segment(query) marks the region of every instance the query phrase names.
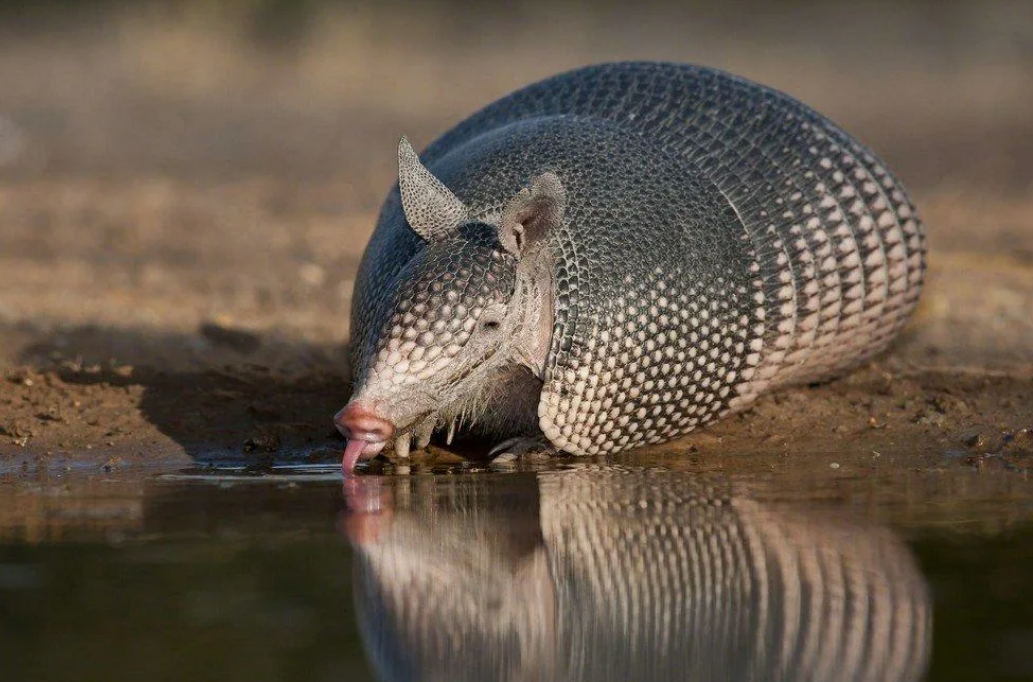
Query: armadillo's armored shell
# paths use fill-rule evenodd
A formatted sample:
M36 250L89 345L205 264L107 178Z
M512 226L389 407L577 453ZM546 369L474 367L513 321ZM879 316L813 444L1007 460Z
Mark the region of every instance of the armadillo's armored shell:
M583 68L525 88L475 114L429 147L421 158L480 220L496 218L504 202L534 173L552 169L572 190L563 230L554 237L555 323L539 410L540 427L555 445L574 454L610 452L676 437L720 415L747 405L765 389L828 377L863 361L888 346L916 305L925 269L925 244L919 220L902 187L871 152L819 114L786 95L721 72L693 66L650 63L622 63ZM389 197L360 271L353 318L354 330L403 263L418 248L415 236L404 227L397 192ZM542 129L576 136L585 127L587 158L551 153L552 146L527 147ZM599 187L623 193L625 202L604 201ZM477 167L476 179L462 168Z

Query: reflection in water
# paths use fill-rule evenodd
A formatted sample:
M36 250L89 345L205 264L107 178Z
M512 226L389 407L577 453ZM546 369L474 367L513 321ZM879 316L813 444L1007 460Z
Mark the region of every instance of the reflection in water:
M357 553L355 579L357 613L370 659L383 680L856 680L891 682L921 679L930 652L931 612L927 588L907 548L887 530L849 523L817 513L770 508L735 492L674 473L595 468L530 476L464 477L427 495L419 479L358 479L345 487L351 512L344 525Z

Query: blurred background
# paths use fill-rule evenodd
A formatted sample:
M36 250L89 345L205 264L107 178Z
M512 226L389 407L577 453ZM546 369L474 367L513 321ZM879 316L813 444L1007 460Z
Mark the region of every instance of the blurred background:
M588 62L627 59L677 60L717 66L786 91L831 117L881 154L909 187L929 226L932 270L923 306L896 356L913 367L1004 375L1033 372L1033 55L1033 3L1023 0L828 0L638 2L538 0L492 4L455 0L254 0L165 2L22 2L0 3L0 365L22 387L28 372L51 372L62 380L93 367L93 383L124 387L124 409L136 408L141 367L168 373L246 367L329 381L335 390L316 387L318 410L332 410L347 397L344 354L354 273L381 201L393 182L396 138L404 132L420 147L474 110L524 84ZM32 419L59 411L46 395L32 394L33 412L0 424L14 442L40 442L47 430Z

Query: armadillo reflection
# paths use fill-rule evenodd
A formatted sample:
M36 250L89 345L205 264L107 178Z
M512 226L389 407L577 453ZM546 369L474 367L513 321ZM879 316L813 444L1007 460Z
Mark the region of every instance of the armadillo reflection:
M931 607L926 585L907 548L886 529L849 523L821 513L770 507L686 475L587 469L576 472L481 479L385 479L385 497L393 496L393 511L349 522L357 554L354 592L367 655L383 680L653 680L691 680L779 682L915 682L923 676L931 649Z
M838 374L887 347L917 303L925 269L923 229L903 188L874 154L826 119L789 96L722 72L688 65L627 63L588 67L529 86L485 108L434 142L419 160L404 137L399 148L399 185L388 197L360 266L352 312L354 387L352 399L335 419L348 440L346 468L394 443L399 456L460 421L494 435L515 453L537 444L579 455L606 453L671 439L749 404L763 391Z

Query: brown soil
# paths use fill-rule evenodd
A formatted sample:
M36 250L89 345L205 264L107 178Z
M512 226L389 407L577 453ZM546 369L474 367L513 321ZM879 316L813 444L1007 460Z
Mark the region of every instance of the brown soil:
M752 410L648 455L707 468L754 466L866 470L955 466L1027 473L1033 462L1033 133L1032 53L999 49L1002 30L1017 44L1028 40L1033 21L1002 15L995 22L937 23L898 9L901 32L869 45L863 22L835 40L803 36L793 23L745 26L731 44L714 36L724 19L710 16L674 32L656 18L653 33L624 32L613 8L593 18L594 38L569 41L569 18L521 32L490 21L471 46L417 31L401 39L371 19L364 33L345 17L322 20L286 52L193 19L131 14L89 27L0 36L0 458L0 472L54 468L172 467L222 457L262 464L276 459L331 460L341 447L329 418L348 398L345 344L354 273L382 196L391 184L394 140L403 131L424 143L450 123L522 82L580 63L629 56L713 63L783 88L830 114L879 150L909 185L929 227L930 273L922 306L899 343L878 362L840 381L766 397ZM152 56L156 40L168 59ZM42 88L43 73L60 77Z

